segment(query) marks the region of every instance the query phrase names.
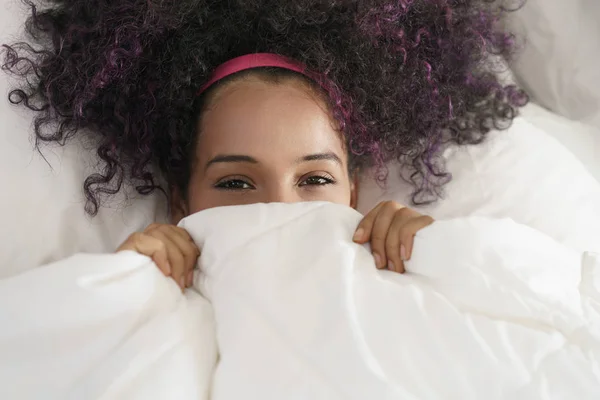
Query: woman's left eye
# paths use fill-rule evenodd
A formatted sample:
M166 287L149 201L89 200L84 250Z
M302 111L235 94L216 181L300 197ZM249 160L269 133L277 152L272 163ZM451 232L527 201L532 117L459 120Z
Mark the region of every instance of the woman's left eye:
M310 176L302 181L299 185L300 186L322 186L335 183L335 181L331 178L323 176Z

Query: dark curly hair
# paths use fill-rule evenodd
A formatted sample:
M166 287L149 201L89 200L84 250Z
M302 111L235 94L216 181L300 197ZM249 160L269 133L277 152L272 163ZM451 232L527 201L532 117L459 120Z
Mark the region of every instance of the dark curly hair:
M185 191L190 170L190 147L194 142L200 105L196 93L218 65L237 56L258 52L278 53L304 64L328 92L331 110L346 138L354 166L377 166L377 180L386 180L386 163L396 160L406 167L415 186L414 203L427 202L440 196L440 189L450 177L438 155L447 143L472 144L480 143L491 129L506 129L528 98L518 87L502 85L492 67L494 56L511 57L514 45L513 35L503 30L500 21L506 9L505 0L143 0L48 0L43 5L24 0L32 12L25 27L32 44L24 42L3 46L3 69L22 78L20 86L11 91L8 99L38 112L34 125L37 149L44 142L64 142L75 135L92 135L98 141L97 150L103 169L85 179L86 210L95 215L103 197L118 192L125 182L131 182L141 195L160 189L163 176L169 185Z

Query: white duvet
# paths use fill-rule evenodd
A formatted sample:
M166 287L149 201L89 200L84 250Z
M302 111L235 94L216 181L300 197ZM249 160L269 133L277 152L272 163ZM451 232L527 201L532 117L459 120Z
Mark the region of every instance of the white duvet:
M113 255L80 255L0 282L0 399L316 399L478 399L600 399L600 256L571 250L536 231L509 221L474 218L439 221L416 235L414 253L405 276L375 269L369 250L350 241L361 215L347 208L320 202L290 205L275 204L213 209L191 216L182 223L203 250L194 290L181 295L173 281L163 277L149 259L130 252Z

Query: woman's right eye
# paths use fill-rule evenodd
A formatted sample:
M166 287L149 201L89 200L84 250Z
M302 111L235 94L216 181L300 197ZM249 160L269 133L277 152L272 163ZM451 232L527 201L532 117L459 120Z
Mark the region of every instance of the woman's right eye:
M234 191L239 190L250 190L254 188L252 185L245 181L240 179L228 179L230 180L225 180L218 182L215 186L215 188L223 190L230 190Z

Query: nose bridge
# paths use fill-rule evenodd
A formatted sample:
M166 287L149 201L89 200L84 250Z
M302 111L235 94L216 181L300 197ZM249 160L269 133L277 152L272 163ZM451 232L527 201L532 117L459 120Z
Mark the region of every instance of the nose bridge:
M276 202L283 203L292 203L300 201L297 191L295 189L295 185L291 185L283 181L273 181L269 188L267 195L266 203Z

